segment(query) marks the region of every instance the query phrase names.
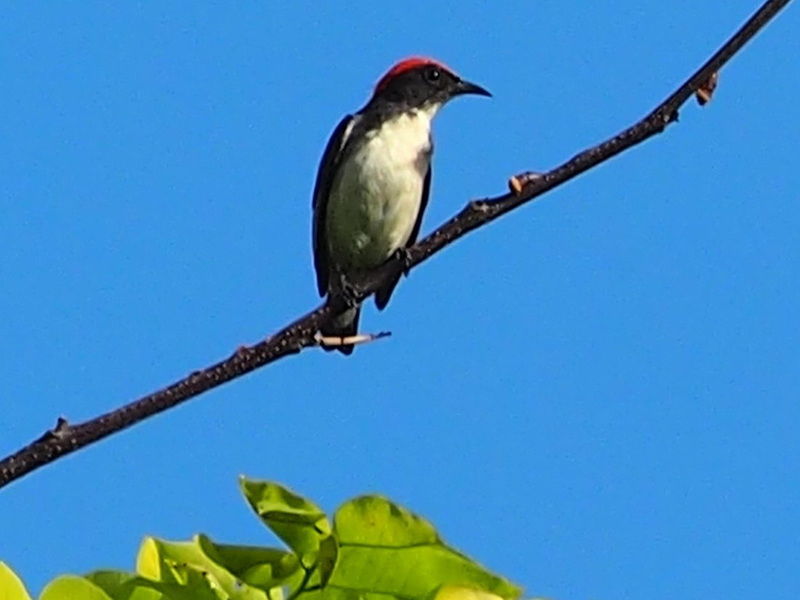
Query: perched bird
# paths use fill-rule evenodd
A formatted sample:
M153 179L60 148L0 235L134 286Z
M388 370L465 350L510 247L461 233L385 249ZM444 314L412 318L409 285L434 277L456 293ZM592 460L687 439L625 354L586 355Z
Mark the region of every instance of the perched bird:
M313 250L318 289L321 296L342 291L349 276L374 269L416 241L430 192L432 151L431 123L438 110L452 98L463 94L492 95L483 88L463 80L441 63L431 59L415 57L398 62L378 81L367 104L354 114L345 116L334 130L322 157L313 194ZM356 335L360 311L359 306L349 309L319 332L326 338L342 338ZM399 280L399 275L376 292L376 306L383 310ZM353 344L323 345L327 349L337 349L345 354L353 352Z

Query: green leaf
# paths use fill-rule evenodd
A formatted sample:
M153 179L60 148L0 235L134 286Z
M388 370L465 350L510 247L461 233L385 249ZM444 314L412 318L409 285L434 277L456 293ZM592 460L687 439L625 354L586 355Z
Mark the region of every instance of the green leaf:
M330 524L324 512L312 502L280 485L272 482L252 480L240 477L240 487L248 503L266 525L299 556L306 568L315 564L321 541L331 535Z
M430 598L443 586L453 586L490 593L505 599L514 599L520 596L521 590L506 579L492 573L474 561L444 544L430 523L382 497L376 496L364 496L348 502L337 511L334 521L334 534L339 540L338 562L327 587L322 593L326 600L332 600L331 588L338 590L335 599L340 600L342 591L348 599L355 594L362 598L374 594L404 599L413 598Z
M220 544L212 542L207 536L199 535L197 539L200 547L205 555L239 579L246 583L264 590L286 585L291 586L293 580L302 580L303 572L298 559L295 554L278 549L261 547ZM272 600L277 600L273 593Z
M5 600L31 600L30 596L18 576L4 562L0 561L0 599Z
M432 600L502 600L500 596L483 590L467 587L455 585L446 585L437 590Z
M347 502L339 508L334 517L334 529L340 544L355 544L398 547L429 544L442 544L434 527L426 520L402 508L385 498L378 496L362 496Z
M203 547L215 549L214 544L204 537L197 536L190 542L170 542L153 538L146 538L142 545L137 561L137 572L144 577L160 582L174 584L191 589L196 598L206 598L240 600L269 600L265 591L252 586L241 580L206 554Z
M370 593L368 591L328 586L324 589L316 588L309 592L303 593L299 600L392 600L388 596Z
M106 570L107 571L96 571L87 575L86 579L98 586L109 596L114 600L202 600L207 598L216 600L217 596L209 590L204 590L199 593L196 589L174 583L168 583L150 580L144 577L123 572Z
M319 580L319 585L323 588L326 586L332 574L338 558L338 543L336 537L332 535L321 541L318 560Z
M102 589L90 581L84 578L70 575L58 577L47 585L42 592L40 596L40 600L113 600Z

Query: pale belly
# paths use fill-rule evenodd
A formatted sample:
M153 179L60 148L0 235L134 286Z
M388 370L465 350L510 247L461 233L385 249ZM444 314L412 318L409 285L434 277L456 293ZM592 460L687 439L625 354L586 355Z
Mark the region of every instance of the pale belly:
M373 269L383 263L395 252L406 245L412 233L420 210L424 175L427 171L429 162L429 146L406 161L400 161L401 167L397 167L398 162L368 161L350 161L350 168L340 173L329 198L326 219L326 233L331 261L345 271Z

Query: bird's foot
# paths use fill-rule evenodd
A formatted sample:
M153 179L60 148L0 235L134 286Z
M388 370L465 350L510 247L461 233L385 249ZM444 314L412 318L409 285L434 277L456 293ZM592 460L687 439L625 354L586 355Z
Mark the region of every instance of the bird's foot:
M403 247L398 249L394 253L393 258L401 262L402 273L406 277L408 277L412 264L411 261L411 255L407 247Z

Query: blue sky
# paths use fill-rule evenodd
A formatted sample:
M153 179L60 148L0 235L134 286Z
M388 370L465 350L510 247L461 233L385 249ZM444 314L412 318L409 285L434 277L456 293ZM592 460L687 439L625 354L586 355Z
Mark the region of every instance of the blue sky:
M795 597L800 581L800 453L800 234L800 120L797 109L800 12L791 5L721 73L718 93L704 110L691 101L669 131L443 251L401 283L385 313L368 307L362 322L366 330L392 330L393 338L357 350L350 359L314 351L286 359L69 457L0 490L0 554L36 593L54 575L105 567L130 568L143 535L186 538L199 531L232 543L274 544L248 511L235 486L238 473L281 481L332 509L357 493L381 492L431 519L450 543L525 586L527 594L562 599ZM6 455L42 433L60 415L79 421L135 399L262 337L318 304L310 254L310 191L323 144L342 114L360 108L381 72L406 54L431 54L495 93L493 99L464 98L437 118L432 200L422 230L428 232L474 198L502 193L511 173L548 169L638 119L663 99L757 8L756 0L591 3L565 2L352 3L147 3L15 4L0 17L0 76L4 88L0 124L0 338L0 454Z

